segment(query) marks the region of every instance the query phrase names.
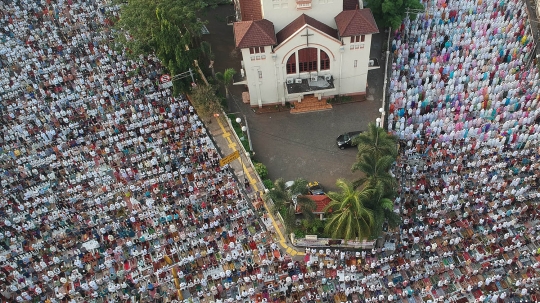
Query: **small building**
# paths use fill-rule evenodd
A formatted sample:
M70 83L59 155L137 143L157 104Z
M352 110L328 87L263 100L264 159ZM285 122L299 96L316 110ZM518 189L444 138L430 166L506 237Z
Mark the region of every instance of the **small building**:
M241 81L237 81L235 85L247 85L249 95L246 99L253 108L295 101L301 102L306 98L326 99L338 95L366 95L368 70L378 68L376 61L369 58L372 35L380 33L370 9L362 9L362 2L357 0L235 0L236 16L239 21L233 24L235 46L241 51L242 59L240 70Z
M326 212L324 211L327 205L330 204L331 200L328 196L324 195L305 195L305 197L307 197L311 199L316 205L316 207L314 211L313 210L313 214L318 215L320 220L324 220L324 215ZM296 213L301 215L301 213L298 207L297 208Z

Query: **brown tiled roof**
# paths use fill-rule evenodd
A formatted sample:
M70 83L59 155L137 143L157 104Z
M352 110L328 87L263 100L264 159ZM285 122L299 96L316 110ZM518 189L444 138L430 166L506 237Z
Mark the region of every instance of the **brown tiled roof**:
M321 31L334 38L338 38L337 34L337 30L305 14L303 14L290 23L280 31L276 35L278 44L281 43L292 35L306 24L307 24L316 29Z
M327 205L331 203L331 199L328 196L324 195L306 195L304 196L310 199L315 203L316 207L313 211L314 214L318 214L326 212L323 210L325 209ZM297 205L296 212L300 214L300 209Z
M343 0L343 11L348 10L354 10L358 9L359 1L359 0L347 0ZM360 0L360 1L364 1L362 0Z
M233 26L236 48L245 48L259 46L267 46L276 44L276 35L275 35L273 23L265 19L254 21L247 21L235 22Z
M367 9L351 10L343 11L335 17L336 24L338 28L339 34L342 37L353 36L358 35L379 33L378 28L371 11L368 7Z
M244 21L251 21L260 20L262 19L261 0L239 0L241 15L241 20Z

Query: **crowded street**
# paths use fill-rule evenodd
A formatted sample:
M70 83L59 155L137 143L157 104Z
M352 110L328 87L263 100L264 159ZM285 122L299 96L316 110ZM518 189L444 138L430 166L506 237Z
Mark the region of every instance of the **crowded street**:
M269 218L227 165L220 165L220 150L185 95L173 96L172 89L159 82L164 73L158 59L152 55L133 58L114 48L112 26L119 15L119 7L106 0L32 1L0 1L0 128L0 185L0 296L3 302L426 302L535 302L539 300L540 228L538 213L539 144L538 71L531 58L534 45L522 1L460 0L425 1L426 10L392 33L393 66L389 81L391 95L387 120L388 130L400 138L400 156L393 172L400 186L395 208L402 216L401 228L387 233L387 244L368 250L347 251L326 247L300 248L306 255L293 259L281 246Z

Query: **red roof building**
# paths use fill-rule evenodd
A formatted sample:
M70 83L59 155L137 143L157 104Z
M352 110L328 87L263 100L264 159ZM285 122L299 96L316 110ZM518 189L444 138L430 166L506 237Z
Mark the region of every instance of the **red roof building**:
M244 85L246 89L246 99L252 107L258 107L296 102L324 101L337 95L354 96L365 95L368 81L368 71L379 68L378 60L370 57L372 35L379 32L370 9L363 9L360 0L234 0L237 21L233 27L236 48L241 52L242 58L239 74L243 77L234 85Z
M238 6L237 9L239 10L242 22L243 21L252 21L259 20L263 19L262 14L261 5L261 1L259 0L238 0L234 2Z
M328 196L324 195L307 195L304 197L307 197L311 199L316 205L316 207L313 213L319 215L320 220L323 220L325 212L325 208L330 204L331 200ZM297 206L297 213L301 213L300 212Z
M347 37L361 35L380 33L377 26L372 13L370 9L357 9L355 10L350 10L344 11L339 14L335 17L335 21L337 26L340 37Z
M290 23L284 28L276 34L278 44L280 44L295 33L305 25L308 25L334 38L338 39L337 30L309 16L305 14L303 14Z
M235 39L235 44L237 48L247 48L259 46L270 46L276 44L276 36L272 22L264 19L260 20L252 21L247 21L235 22L233 26Z

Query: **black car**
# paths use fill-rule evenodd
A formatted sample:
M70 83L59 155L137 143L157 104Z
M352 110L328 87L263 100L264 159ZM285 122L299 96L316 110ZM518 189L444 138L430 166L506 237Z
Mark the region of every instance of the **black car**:
M352 132L347 132L339 136L336 140L337 145L340 149L344 149L347 147L357 146L356 145L353 141L353 138L363 132L361 131L354 131Z

